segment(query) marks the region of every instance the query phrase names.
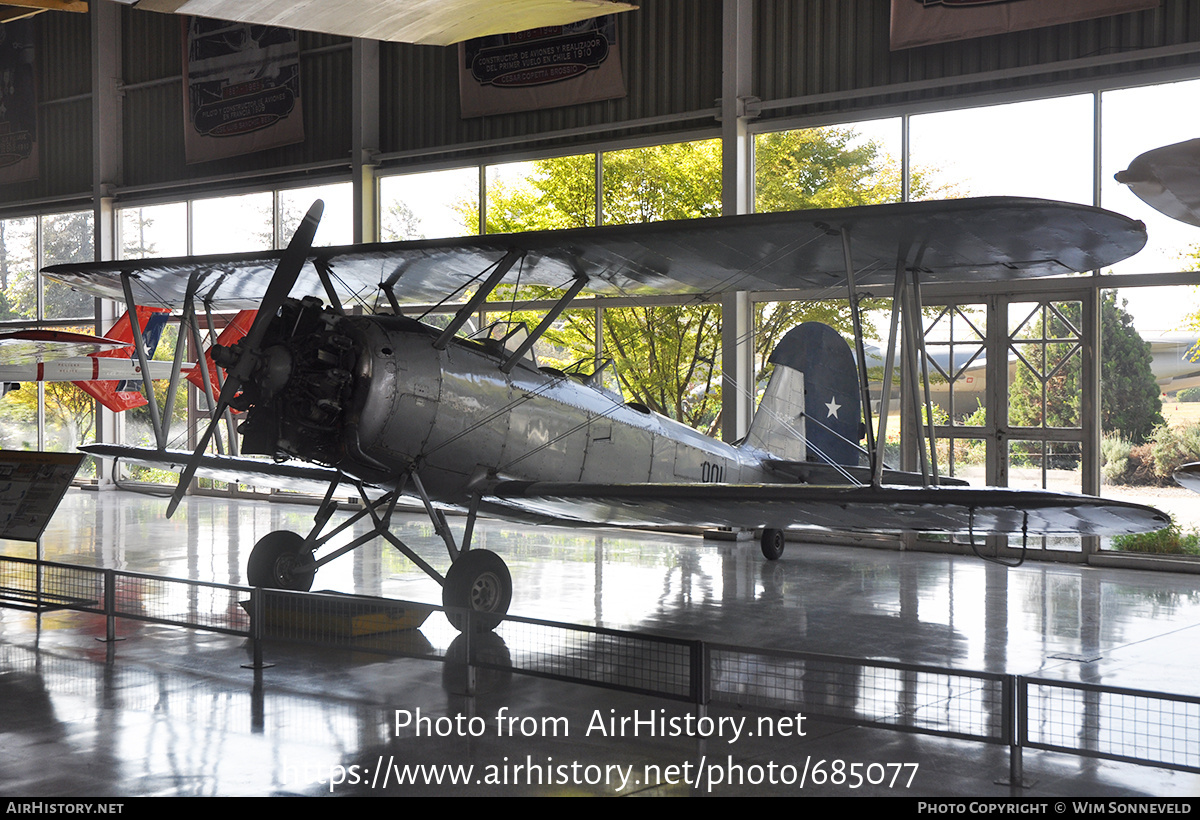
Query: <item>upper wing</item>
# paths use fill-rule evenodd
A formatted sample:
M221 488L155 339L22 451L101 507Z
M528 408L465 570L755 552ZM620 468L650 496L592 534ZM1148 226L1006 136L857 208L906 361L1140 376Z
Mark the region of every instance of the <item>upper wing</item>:
M920 269L926 282L956 282L1041 276L1098 269L1135 254L1147 241L1143 223L1090 206L1041 200L1004 197L893 204L553 231L313 249L292 295L322 293L314 265L328 265L343 299L374 293L381 283L388 283L399 300L436 302L470 283L512 249L524 256L503 281L563 287L581 273L589 278L588 289L605 294L690 293L841 287L846 282L841 228L849 232L858 283L891 282L898 264ZM220 309L244 309L258 306L282 252L61 265L46 268L48 276L94 295L123 300L121 275L128 272L137 303L180 307L191 275L200 277L197 297Z
M834 486L798 484L743 485L701 484L642 484L620 485L507 481L491 487L491 496L502 505L570 520L628 526L664 526L685 524L704 527L779 528L797 527L856 532L938 532L942 533L1114 535L1157 530L1170 524L1169 517L1154 508L1111 499L1058 492L966 487Z

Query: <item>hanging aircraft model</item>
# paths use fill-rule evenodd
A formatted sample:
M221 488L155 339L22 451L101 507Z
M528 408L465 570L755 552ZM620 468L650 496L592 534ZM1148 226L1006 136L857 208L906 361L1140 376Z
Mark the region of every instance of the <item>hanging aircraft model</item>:
M1129 168L1116 174L1115 179L1130 188L1133 193L1149 205L1167 216L1190 225L1200 226L1200 138L1148 150L1131 161ZM1173 476L1177 484L1200 493L1200 461L1180 466ZM1190 350L1182 357L1190 362Z
M278 530L259 540L248 561L251 585L305 590L320 567L379 535L442 584L444 605L469 609L476 623L491 629L508 610L512 577L498 554L469 546L479 512L529 520L629 526L666 524L761 529L764 556L779 559L788 527L884 532L1113 534L1158 529L1170 522L1159 510L1114 500L1054 492L969 487L938 475L934 447L922 448L921 473L899 473L883 465L891 390L885 391L877 423L872 417L858 302L872 286L892 291L891 331L883 384L890 385L897 366L909 384L927 384L921 328L920 283L1014 279L1096 269L1137 252L1146 240L1142 224L1101 209L1042 200L991 198L819 210L597 228L311 249L322 206L316 202L283 252L65 265L47 268L47 275L95 295L183 309L183 321L197 337L196 302L208 311L259 308L246 337L211 352L225 374L209 424L192 454L97 444L89 452L183 470L167 514L174 512L195 473L257 485L318 481L327 489L308 535ZM583 288L610 294L685 293L703 300L724 292L803 288L851 298L856 334L855 352L829 328L811 323L790 331L773 353L774 373L744 439L735 444L717 441L623 399L602 385L603 362L590 360L563 370L537 367L530 349ZM503 283L559 287L565 292L532 333L459 335L490 294ZM400 496L419 496L452 561L444 575L389 531L388 522ZM444 329L403 314L400 301L443 301L473 291ZM241 457L204 455L228 409L243 411ZM327 532L337 486L354 485L365 509ZM324 548L352 523L370 517L372 531L328 552ZM382 310L359 316L343 307L348 297L370 294ZM442 511L445 506L467 511L464 531L456 539ZM931 417L927 391L910 391L912 418Z
M104 337L64 330L35 328L0 334L0 394L6 394L22 383L69 380L115 413L148 404L141 390L143 371L153 380L170 378L172 369L169 363L151 360L169 316L168 309L139 306L134 314L138 317L138 333L142 341L140 348L147 351L147 362L139 361L135 332L127 313L116 321Z

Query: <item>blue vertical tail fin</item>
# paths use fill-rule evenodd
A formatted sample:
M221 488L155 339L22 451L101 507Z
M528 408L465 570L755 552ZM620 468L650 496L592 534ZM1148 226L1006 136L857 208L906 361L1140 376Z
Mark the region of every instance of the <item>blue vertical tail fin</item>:
M789 330L769 357L775 368L752 422L745 443L788 461L809 461L857 466L859 462L862 419L856 368L851 348L833 328L820 322L807 322Z

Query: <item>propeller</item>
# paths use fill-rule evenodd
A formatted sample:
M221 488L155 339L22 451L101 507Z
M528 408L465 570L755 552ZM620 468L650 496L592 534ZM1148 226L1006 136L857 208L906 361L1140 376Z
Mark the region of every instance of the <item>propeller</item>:
M249 331L240 343L241 353L236 362L226 372L226 378L211 420L181 475L168 507L167 516L172 516L183 496L225 411L255 368L260 346L270 323L277 313L295 284L307 259L324 207L323 201L316 199L294 234L278 264L259 307L257 315Z

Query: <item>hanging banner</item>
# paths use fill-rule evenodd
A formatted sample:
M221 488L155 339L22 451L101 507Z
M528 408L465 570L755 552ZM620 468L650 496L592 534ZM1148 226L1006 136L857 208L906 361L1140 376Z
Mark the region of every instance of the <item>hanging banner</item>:
M298 37L295 30L198 18L186 18L184 24L186 33L184 71L186 160L189 164L250 153L299 142L304 140L301 103Z
M626 94L617 45L615 15L607 15L567 25L543 27L526 31L475 39L459 44L461 114L463 118L548 108L622 97Z
M0 92L0 184L33 180L38 179L37 97L34 70L35 47L33 40L33 27L28 19L0 25Z
M891 49L896 50L930 44L1022 30L1155 8L1160 5L1161 0L1057 0L1051 3L1040 0L891 0Z

